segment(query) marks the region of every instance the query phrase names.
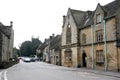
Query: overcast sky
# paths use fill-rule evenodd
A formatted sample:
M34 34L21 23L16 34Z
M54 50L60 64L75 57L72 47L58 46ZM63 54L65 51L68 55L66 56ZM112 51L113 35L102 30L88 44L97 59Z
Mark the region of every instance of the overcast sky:
M10 25L10 21L13 21L14 37L14 46L18 47L20 44L26 40L31 40L31 38L32 36L36 38L37 36L43 42L45 38L47 38L54 33L55 35L60 34L61 34L62 29L62 16L67 14L67 12L68 8L80 10L84 11L91 10L95 10L96 7L99 2L102 5L104 5L114 0L0 0L0 22L1 22L5 25Z

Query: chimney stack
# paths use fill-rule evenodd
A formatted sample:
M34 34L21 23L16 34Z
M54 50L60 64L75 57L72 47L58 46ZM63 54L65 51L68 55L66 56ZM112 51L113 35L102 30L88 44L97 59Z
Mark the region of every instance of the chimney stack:
M12 28L13 24L13 23L14 22L10 21L10 25Z

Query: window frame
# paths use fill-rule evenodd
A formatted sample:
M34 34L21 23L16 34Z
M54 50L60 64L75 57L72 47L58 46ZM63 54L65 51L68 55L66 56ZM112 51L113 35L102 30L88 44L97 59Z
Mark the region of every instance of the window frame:
M100 13L96 15L96 24L98 24L102 22L102 15Z
M72 36L71 31L71 25L69 24L67 25L66 36L66 44L70 44L71 42L71 34Z
M96 64L104 64L105 60L105 58L103 50L96 50Z
M96 42L102 42L103 40L103 30L101 29L102 30L97 30L95 34L96 36Z
M65 59L65 61L70 61L71 63L72 59L72 51L70 50L66 51L65 51L64 55Z

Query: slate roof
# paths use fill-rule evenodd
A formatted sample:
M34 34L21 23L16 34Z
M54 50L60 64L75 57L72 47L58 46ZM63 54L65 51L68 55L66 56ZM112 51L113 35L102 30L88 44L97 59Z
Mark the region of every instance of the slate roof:
M92 24L92 19L91 19L92 17L91 16L93 15L93 12L92 11L79 11L79 10L70 9L72 17L73 16L73 18L76 24L76 25L78 28L82 28L83 26L86 26L90 24ZM87 22L86 21L87 20ZM90 19L89 18L90 18ZM89 20L88 20L89 19Z
M82 23L83 16L87 13L85 11L81 11L72 9L70 9L72 15L77 26L80 26Z
M93 24L93 20L94 12L96 11L91 11L91 13L87 15L85 15L83 19L83 23L81 28L83 28Z
M71 12L74 20L79 29L81 29L89 26L93 24L93 18L95 11L82 11L70 9ZM120 0L116 0L112 2L103 6L101 6L101 7L105 13L105 18L103 19L108 19L109 18L117 15L117 13L120 9Z
M60 50L61 44L61 37L62 36L58 35L57 36L53 38L50 42L50 49Z
M44 43L43 43L37 48L42 50L49 45L48 44L49 39L45 39Z
M106 16L105 17L106 19L112 17L112 16L116 16L117 12L120 8L120 0L116 0L104 6L102 6L105 12L106 12Z
M7 26L3 25L0 21L0 31L5 34L9 39L11 35L11 32L12 26Z

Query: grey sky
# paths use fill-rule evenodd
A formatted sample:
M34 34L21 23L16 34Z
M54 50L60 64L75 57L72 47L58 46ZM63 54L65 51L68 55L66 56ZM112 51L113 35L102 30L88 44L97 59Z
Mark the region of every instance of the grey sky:
M61 33L62 29L61 30L62 22L62 16L65 15L66 15L68 8L80 10L86 11L89 10L95 10L97 4L100 3L102 5L104 5L114 0L0 0L0 22L1 22L6 25L9 25L11 20L12 21L13 21L14 37L14 46L16 46L20 45L23 41L27 40L31 40L31 37L38 37L39 35L39 39L43 42L45 38L47 38L54 33L56 35Z

